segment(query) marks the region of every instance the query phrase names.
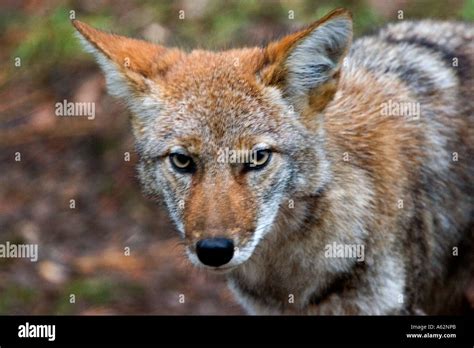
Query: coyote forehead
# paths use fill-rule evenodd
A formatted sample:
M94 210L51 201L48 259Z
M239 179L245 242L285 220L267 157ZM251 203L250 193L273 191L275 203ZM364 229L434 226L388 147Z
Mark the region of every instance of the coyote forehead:
M258 136L271 138L277 134L288 111L282 99L277 104L274 100L279 97L272 88L264 86L258 79L256 74L264 59L261 48L215 53L203 51L195 51L174 64L164 76L157 81L158 93L157 99L164 105L156 122L157 137L167 135L167 143L174 136L188 145L190 151L203 156L216 156L221 148L250 149L259 141Z

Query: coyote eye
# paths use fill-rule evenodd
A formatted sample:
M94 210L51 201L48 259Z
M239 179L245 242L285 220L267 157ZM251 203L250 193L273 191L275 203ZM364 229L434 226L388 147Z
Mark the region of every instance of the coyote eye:
M177 171L185 173L190 173L194 171L194 163L191 157L188 156L180 153L171 153L169 157L172 165Z
M256 170L261 169L266 166L269 162L271 158L271 152L270 150L266 150L262 149L264 150L259 150L255 151L255 154L250 162L245 164L245 169L248 170Z

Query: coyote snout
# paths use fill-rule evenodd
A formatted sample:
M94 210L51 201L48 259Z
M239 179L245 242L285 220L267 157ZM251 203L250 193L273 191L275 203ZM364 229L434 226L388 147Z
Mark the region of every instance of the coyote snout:
M229 269L246 261L252 254L252 244L257 224L256 207L258 203L254 194L245 184L246 177L241 177L244 173L234 173L228 168L229 164L222 164L210 159L205 165L212 172L200 179L196 178L185 199L182 216L184 237L188 255L193 264L200 267L223 268Z

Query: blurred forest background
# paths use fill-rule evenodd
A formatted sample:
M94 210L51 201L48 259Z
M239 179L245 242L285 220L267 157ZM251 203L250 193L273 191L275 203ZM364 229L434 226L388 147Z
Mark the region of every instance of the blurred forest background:
M144 1L86 0L82 1L0 0L0 243L39 243L39 260L35 263L22 259L0 259L0 314L242 314L221 278L195 270L187 263L175 232L164 210L142 196L135 176L134 165L137 160L126 112L121 104L106 95L103 77L91 56L83 52L74 35L70 21L71 9L77 18L99 28L168 45L190 49L194 47L217 49L263 43L319 18L334 8L345 7L353 11L356 35L368 33L390 21L397 21L401 9L405 19L434 18L474 21L474 0L364 0L227 1L213 0ZM96 116L93 121L84 117L55 117L55 103L65 100L95 102ZM75 209L70 209L71 199L75 199ZM124 255L125 248L130 248L130 256ZM126 152L131 154L130 161L126 161ZM22 161L14 161L19 152ZM179 19L181 9L186 17Z

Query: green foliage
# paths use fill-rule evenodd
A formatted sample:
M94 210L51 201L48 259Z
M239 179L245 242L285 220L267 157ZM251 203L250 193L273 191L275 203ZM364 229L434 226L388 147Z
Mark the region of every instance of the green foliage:
M79 48L76 41L71 39L73 34L73 29L70 23L68 11L63 8L56 8L51 16L43 17L35 17L26 21L27 31L28 34L16 49L14 55L22 58L23 64L29 65L40 64L43 62L49 62L49 64L55 64L61 59L67 58L77 52Z
M18 308L28 308L36 302L39 295L36 289L24 286L11 284L13 285L0 290L0 314L9 314L16 313Z
M462 19L470 21L474 21L474 0L466 0L459 14Z

